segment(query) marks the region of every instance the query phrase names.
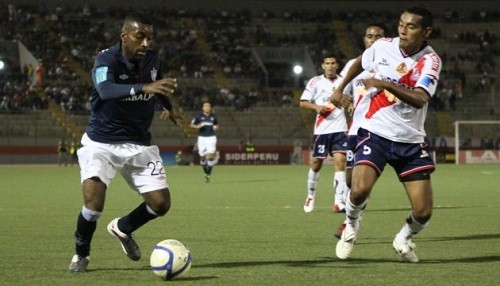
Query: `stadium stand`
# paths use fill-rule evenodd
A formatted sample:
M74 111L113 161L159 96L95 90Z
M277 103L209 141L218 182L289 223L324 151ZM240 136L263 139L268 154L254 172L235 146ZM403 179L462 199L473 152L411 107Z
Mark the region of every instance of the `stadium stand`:
M281 51L298 51L309 59L308 76L318 73L316 62L321 53L334 50L344 62L361 51L360 28L368 22L393 19L393 12L359 10L355 13L328 10L316 11L301 9L279 12L269 10L179 9L160 7L150 11L162 28L157 31L158 46L162 47L161 53L169 60L165 63L167 74L179 78L179 89L174 97L174 105L184 118L180 128L155 119L151 130L156 144L182 146L193 144L195 136L188 126L192 115L199 110L201 101L205 99L212 101L220 121L221 128L218 135L220 144L235 145L250 136L257 145L293 145L294 140L310 141L311 114L305 113L298 108L298 97L307 75L297 78L290 74L290 60L274 61L262 59L262 48L277 48ZM87 109L90 80L88 72L92 65L92 55L117 41L111 36L119 27L115 20L124 16L129 11L125 6L109 8L83 5L46 7L42 10L34 4L1 4L0 9L0 42L22 42L36 59L42 60L46 69L46 81L40 86L32 85L26 80L28 67L17 67L18 71L2 75L0 115L5 124L0 128L1 145L55 145L61 137L71 138L80 136L88 119ZM476 119L498 120L500 116L500 100L495 99L498 88L496 64L500 56L497 36L500 31L498 23L498 11L444 11L437 15L436 32L431 44L443 58L444 69L438 95L430 107L426 128L429 136L453 136L452 124L455 120ZM284 104L281 100L284 94L291 97L291 104ZM390 28L395 35L395 24Z

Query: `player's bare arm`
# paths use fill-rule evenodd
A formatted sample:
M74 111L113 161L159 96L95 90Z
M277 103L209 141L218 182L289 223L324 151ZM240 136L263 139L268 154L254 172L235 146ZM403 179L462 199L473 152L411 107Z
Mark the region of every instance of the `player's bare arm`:
M402 101L416 108L421 108L429 101L430 97L428 93L422 88L408 89L389 82L378 79L372 78L367 79L363 79L362 81L366 89L373 87L380 89L384 89L388 91Z
M318 105L308 101L304 101L304 100L300 102L300 107L305 109L309 109L313 110L317 113L322 113L326 111L327 109L327 107L326 106Z
M174 93L175 89L177 86L177 80L174 78L164 78L154 82L145 84L143 85L142 90L144 93L157 94L163 95L167 96Z
M358 56L352 65L349 69L346 75L341 83L338 87L333 90L333 94L330 98L330 102L336 106L340 106L345 108L349 108L348 107L352 100L350 95L343 94L343 91L348 84L363 70L361 62L361 56Z
M191 123L190 126L191 127L196 129L200 129L202 126L202 124L195 124Z

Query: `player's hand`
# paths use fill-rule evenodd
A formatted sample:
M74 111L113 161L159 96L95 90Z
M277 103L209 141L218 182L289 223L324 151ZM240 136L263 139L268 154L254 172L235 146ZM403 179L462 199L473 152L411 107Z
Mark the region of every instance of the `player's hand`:
M352 102L352 97L349 95L343 94L341 90L337 88L338 89L335 89L331 97L330 96L330 101L334 106L339 107L348 108L349 106Z
M176 126L179 126L180 121L183 117L182 116L177 114L174 110L170 111L164 108L160 116L161 119L166 120L167 118L171 120Z
M331 103L336 106L341 106L340 103L343 96L343 95L342 91L338 88L335 88L332 95L331 94L330 101Z
M169 95L174 93L175 89L177 86L177 79L173 78L164 78L154 82L145 84L143 85L142 90L144 93L155 94Z
M327 110L328 112L328 110L327 106L318 105L317 104L314 108L316 112L316 113L321 114L325 113Z
M349 105L347 109L349 115L352 116L354 111L354 104L352 103L350 104Z

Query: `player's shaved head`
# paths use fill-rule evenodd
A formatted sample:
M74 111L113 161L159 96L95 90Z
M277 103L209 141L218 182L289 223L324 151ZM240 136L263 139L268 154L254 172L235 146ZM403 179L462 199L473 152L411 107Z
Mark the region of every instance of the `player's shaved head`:
M152 26L152 23L149 16L145 15L147 14L135 12L137 13L132 13L126 16L122 28L122 32L127 31L133 31L138 29L139 27L139 23L146 24L144 25Z

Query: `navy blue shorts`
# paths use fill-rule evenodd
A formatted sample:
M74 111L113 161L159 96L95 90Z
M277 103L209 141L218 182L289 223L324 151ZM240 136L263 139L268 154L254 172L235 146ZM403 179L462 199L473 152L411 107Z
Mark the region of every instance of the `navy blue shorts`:
M345 153L346 149L346 144L347 137L346 132L337 132L335 133L316 135L313 136L313 140L312 147L313 153L312 157L317 158L321 158L325 159L326 158L334 153Z
M402 143L389 140L372 133L364 129L360 128L358 132L358 143L354 151L354 155L355 165L368 165L374 168L379 175L383 172L384 168L387 163L392 166L398 175L402 182L405 178L417 173L421 173L426 177L435 170L435 165L426 143Z
M346 168L352 168L354 165L354 154L353 150L354 150L357 144L357 135L348 135L347 137L346 156Z

